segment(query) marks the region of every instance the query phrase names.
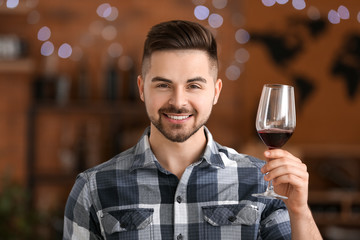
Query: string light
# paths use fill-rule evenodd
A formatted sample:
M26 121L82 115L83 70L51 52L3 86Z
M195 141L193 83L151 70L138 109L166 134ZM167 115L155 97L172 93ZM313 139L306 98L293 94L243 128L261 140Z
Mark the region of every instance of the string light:
M228 79L233 81L238 79L240 77L241 73L241 71L239 67L235 65L231 65L226 69L225 74Z
M345 20L350 18L350 14L348 9L345 6L341 5L340 7L339 5L338 11L337 11L340 17L340 18Z
M227 5L227 0L212 0L212 2L213 6L217 9L222 9L226 7Z
M38 40L42 41L46 41L50 38L51 34L51 31L49 27L45 26L43 27L38 31L38 35L37 36Z
M244 48L239 48L239 49L235 51L235 58L237 62L242 64L248 61L250 57L250 55L248 51Z
M11 9L16 8L19 4L19 0L7 0L6 4L7 8Z
M217 14L214 13L209 16L208 22L211 27L215 28L219 28L223 23L223 19L221 15Z
M340 16L337 11L333 10L330 10L328 14L328 18L329 22L333 24L337 24L340 23Z
M321 17L320 11L315 7L314 6L310 6L307 11L307 13L308 17L312 20L319 20Z
M71 56L72 52L72 47L67 43L62 44L59 48L58 52L58 56L61 58L69 58Z
M43 43L41 47L41 55L45 56L49 56L52 55L53 51L54 53L54 46L52 42L48 41L47 41Z
M207 7L202 5L199 5L195 7L194 12L195 17L199 20L204 20L208 18L210 12L208 8Z
M108 17L111 13L111 8L110 4L106 3L102 3L104 4L99 5L96 11L96 12L100 17L104 18Z
M262 0L262 2L265 6L269 7L273 6L276 2L276 0Z
M238 43L243 44L247 43L250 39L250 35L247 31L243 29L238 29L240 30L237 30L235 34L235 38Z
M293 7L298 10L303 10L306 6L306 4L304 0L293 0L292 3Z
M277 0L275 1L279 4L285 4L289 1L287 0Z

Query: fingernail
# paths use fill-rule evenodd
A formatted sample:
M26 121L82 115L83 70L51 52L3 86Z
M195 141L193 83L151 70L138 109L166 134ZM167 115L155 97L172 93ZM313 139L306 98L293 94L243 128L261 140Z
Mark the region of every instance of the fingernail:
M265 155L266 157L270 156L270 152L269 151L265 151Z

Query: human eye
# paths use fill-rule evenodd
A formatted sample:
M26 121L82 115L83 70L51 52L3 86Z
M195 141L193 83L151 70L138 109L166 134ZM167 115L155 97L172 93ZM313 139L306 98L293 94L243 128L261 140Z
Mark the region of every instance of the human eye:
M168 85L170 84L165 83L160 83L156 85L156 88L163 89L171 87Z
M201 89L201 85L199 84L195 84L193 83L188 85L188 89Z

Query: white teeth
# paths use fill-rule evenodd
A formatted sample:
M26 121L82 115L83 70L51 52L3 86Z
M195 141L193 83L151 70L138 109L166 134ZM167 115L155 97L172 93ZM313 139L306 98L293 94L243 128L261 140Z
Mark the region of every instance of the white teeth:
M168 115L169 118L176 120L183 120L189 117L190 117L190 115L186 116L180 116Z

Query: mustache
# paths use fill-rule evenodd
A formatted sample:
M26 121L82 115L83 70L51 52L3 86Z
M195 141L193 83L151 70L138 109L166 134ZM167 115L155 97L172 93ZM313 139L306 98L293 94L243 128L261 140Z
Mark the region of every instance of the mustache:
M159 113L171 113L178 114L191 113L192 111L188 110L190 109L184 108L177 108L174 106L167 106L169 107L164 107L159 109Z

